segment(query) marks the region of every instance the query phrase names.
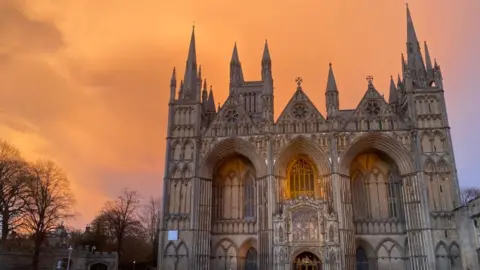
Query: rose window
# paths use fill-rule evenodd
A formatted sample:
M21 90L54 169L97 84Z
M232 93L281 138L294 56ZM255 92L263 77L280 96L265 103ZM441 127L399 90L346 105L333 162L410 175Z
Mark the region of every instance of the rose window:
M293 113L294 117L298 119L302 119L306 118L308 112L307 107L303 104L299 103L301 104L296 104L293 109Z
M379 104L377 102L371 101L372 102L368 102L365 107L365 111L368 115L372 116L376 116L380 113L381 109Z
M236 110L232 109L231 109L226 112L225 117L227 121L227 122L232 123L236 122L238 120L239 116L238 112Z

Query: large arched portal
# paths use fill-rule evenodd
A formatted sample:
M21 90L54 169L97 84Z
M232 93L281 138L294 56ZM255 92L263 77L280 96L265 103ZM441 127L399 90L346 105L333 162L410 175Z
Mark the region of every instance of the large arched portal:
M355 224L362 224L362 229L365 222L400 222L404 220L401 202L401 185L402 181L395 163L386 155L378 151L369 151L356 156L352 162L350 168L351 188L352 192L353 216ZM363 231L361 228L356 234L375 234L380 232Z
M108 270L108 266L106 264L102 263L96 263L92 265L91 265L89 270Z
M212 192L212 219L214 223L232 220L254 220L256 216L255 178L256 174L255 169L250 161L244 157L239 155L234 155L223 161L215 170L213 175Z
M322 270L322 263L320 259L314 254L310 252L303 252L298 255L295 258L293 262L293 270Z

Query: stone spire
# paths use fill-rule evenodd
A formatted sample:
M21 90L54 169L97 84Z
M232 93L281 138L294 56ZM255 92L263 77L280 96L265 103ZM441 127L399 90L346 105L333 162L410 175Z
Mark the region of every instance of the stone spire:
M426 66L427 72L431 72L429 71L433 70L433 68L431 59L427 43L425 40L424 45Z
M263 54L261 63L262 69L262 80L265 81L271 79L272 79L272 75L271 66L272 65L271 60L267 39L265 42Z
M173 102L175 100L176 90L176 82L177 84L176 77L176 70L174 66L172 73L170 85L170 102Z
M215 104L213 92L212 86L210 86L210 89L207 101L206 110L208 112L215 112L216 108L215 109Z
M398 96L397 89L395 85L395 83L393 79L393 76L391 76L390 84L389 99L389 103L392 104L398 103Z
M420 45L416 33L411 15L409 8L407 3L406 7L407 15L407 60L408 58L407 66L411 74L412 78L415 82L419 80L423 77L424 78L426 74L425 66L421 52Z
M198 81L197 72L196 47L195 42L195 29L193 26L191 37L188 55L186 65L185 73L183 82L184 86L183 92L180 98L184 99L195 100L200 95L197 92L197 79Z
M335 79L333 70L332 65L333 64L329 63L329 69L327 82L326 91L325 95L326 95L327 117L330 117L335 116L339 109L339 94Z
M236 43L235 42L230 65L230 84L231 88L230 91L234 90L233 89L232 87L238 85L242 84L244 82L243 73L241 65L239 58L238 51Z
M202 102L204 105L205 106L207 102L208 97L207 86L207 80L205 80L207 79L203 80L203 84L202 97Z

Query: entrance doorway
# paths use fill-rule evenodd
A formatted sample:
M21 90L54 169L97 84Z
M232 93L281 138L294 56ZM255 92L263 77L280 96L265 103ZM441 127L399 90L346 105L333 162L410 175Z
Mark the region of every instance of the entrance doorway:
M320 259L317 256L310 252L303 252L296 257L293 262L293 270L322 270L322 263Z

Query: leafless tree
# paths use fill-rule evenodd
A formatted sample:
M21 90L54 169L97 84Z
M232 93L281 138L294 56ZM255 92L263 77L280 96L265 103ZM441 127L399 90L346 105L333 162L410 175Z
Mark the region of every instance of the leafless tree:
M468 204L471 200L475 199L478 197L480 197L480 188L476 187L468 187L470 188L466 188L462 189L461 193L461 197L462 203L464 206Z
M10 233L15 230L21 225L22 217L26 200L26 179L25 174L27 166L26 162L22 158L19 150L13 145L4 140L0 140L0 193L1 241L5 241Z
M69 181L62 169L52 161L38 161L30 166L27 193L28 197L28 201L25 207L24 229L33 236L34 243L33 268L37 270L39 260L40 248L49 232L53 231L60 223L74 217L72 210L74 200L69 185Z
M142 211L140 212L140 216L139 220L144 228L146 236L148 237L148 242L153 245L157 236L160 223L160 212L161 202L160 198L150 197L142 207Z
M118 255L121 256L122 246L125 237L129 235L138 235L141 231L141 226L138 217L138 211L140 207L140 195L135 191L125 189L117 199L106 202L101 214L102 218L115 238L115 243L116 241Z

